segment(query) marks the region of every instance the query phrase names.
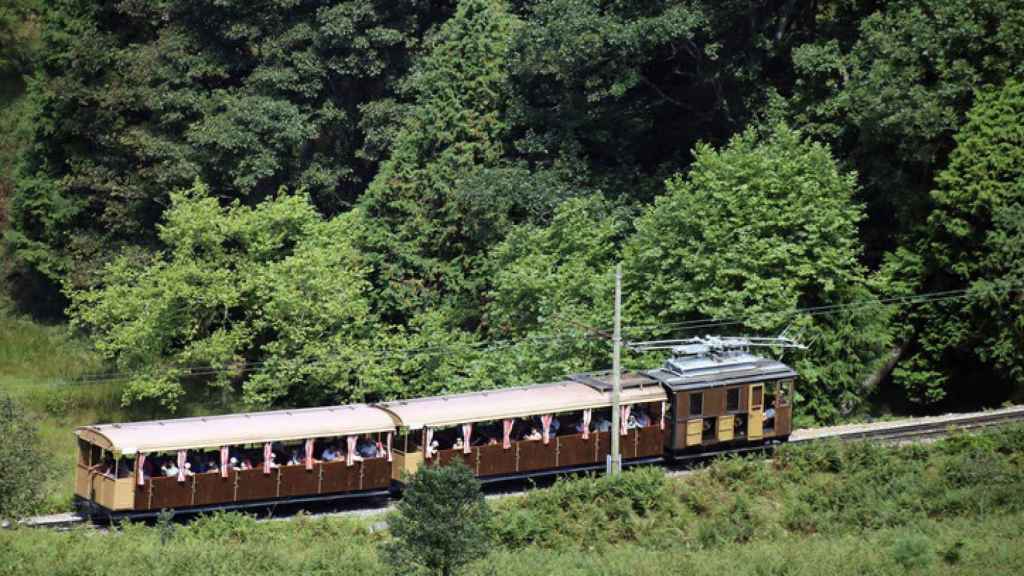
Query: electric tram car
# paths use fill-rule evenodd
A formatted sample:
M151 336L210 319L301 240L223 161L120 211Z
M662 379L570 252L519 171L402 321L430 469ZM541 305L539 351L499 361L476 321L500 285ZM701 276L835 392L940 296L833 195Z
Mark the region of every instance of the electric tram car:
M791 429L793 388L797 373L782 362L750 353L751 339L701 338L671 346L672 357L660 368L621 375L621 428L611 431L612 387L610 373L575 374L559 382L480 392L389 402L87 426L76 429L79 451L76 475L76 504L83 513L100 518L147 517L167 508L188 512L384 496L400 490L403 476L425 466L461 461L483 482L603 469L609 456L612 432L620 434L620 455L624 466L668 460L684 455L732 449L788 439Z

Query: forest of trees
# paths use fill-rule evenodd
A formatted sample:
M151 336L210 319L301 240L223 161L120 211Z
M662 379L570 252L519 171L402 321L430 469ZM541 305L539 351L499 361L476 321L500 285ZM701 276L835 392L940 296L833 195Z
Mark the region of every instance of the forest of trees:
M764 0L753 2L710 0L12 0L0 10L0 219L3 289L21 311L45 321L70 322L128 379L123 401L173 410L183 402L225 400L256 408L369 400L511 385L607 366L614 264L623 262L626 338L636 340L710 334L792 335L810 347L785 356L802 374L802 417L830 423L882 399L920 410L1001 403L1024 394L1024 82L1024 5L1016 0ZM657 356L630 356L630 366L652 366Z

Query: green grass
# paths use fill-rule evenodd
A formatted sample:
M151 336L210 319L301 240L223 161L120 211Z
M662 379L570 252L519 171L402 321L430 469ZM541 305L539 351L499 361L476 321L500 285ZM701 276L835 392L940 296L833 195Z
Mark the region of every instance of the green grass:
M0 301L0 393L11 396L22 408L30 412L39 430L42 450L54 463L60 473L48 483L49 497L44 511L69 510L74 485L75 447L73 428L82 425L123 419L126 415L120 405L121 381L109 380L93 383L77 383L76 379L86 374L94 374L103 370L102 360L85 341L72 335L66 326L45 326L13 314L8 306Z
M978 521L965 519L921 521L910 526L872 531L855 535L786 535L715 548L692 550L682 546L649 547L636 544L555 550L546 548L499 549L465 569L466 574L482 576L556 574L560 576L622 575L635 576L750 574L755 575L876 575L925 574L995 575L1024 573L1024 514L997 515ZM375 551L386 535L370 532L365 522L337 518L259 523L236 514L211 517L184 527L134 525L103 535L87 529L59 532L36 530L0 531L0 574L35 575L134 573L158 575L201 574L208 576L244 574L338 574L381 575L389 573Z
M989 517L981 522L963 519L950 521L928 520L909 526L879 530L855 535L785 535L714 548L693 550L677 545L654 549L636 544L590 549L549 549L503 550L470 567L469 574L482 576L496 574L511 576L545 574L565 576L616 575L641 576L662 576L674 574L719 576L725 574L812 576L824 575L839 576L925 574L992 575L1024 573L1024 514Z

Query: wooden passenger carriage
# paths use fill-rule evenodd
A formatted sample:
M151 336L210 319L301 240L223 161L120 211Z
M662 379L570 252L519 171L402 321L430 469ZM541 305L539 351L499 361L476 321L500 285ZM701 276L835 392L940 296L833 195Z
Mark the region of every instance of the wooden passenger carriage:
M502 425L504 421L549 415L562 418L570 425L586 411L610 410L611 394L582 383L571 380L550 384L452 396L386 403L379 406L393 415L402 427L395 453L394 480L400 480L402 473L410 473L424 463L443 464L460 459L484 481L603 467L610 450L610 431L575 432L552 435L546 440L516 440L466 448L440 450L429 458L425 446L429 430L489 422ZM632 388L623 392L621 402L623 406L643 406L651 418L649 426L626 428L619 444L624 461L660 459L663 453L663 432L668 420L666 394L658 382L650 381L649 386Z
M370 405L341 406L83 427L76 430L80 447L76 478L76 498L84 509L113 517L151 515L164 508L192 511L380 495L400 487L403 479L423 465L443 465L459 459L484 482L604 468L611 448L610 414L611 388L609 373L574 374L564 382ZM791 404L796 373L783 363L731 349L714 353L677 347L665 367L622 375L620 449L624 464L648 463L685 454L787 439L791 428ZM266 453L300 443L304 450L303 464L236 470L226 465L229 451L263 447ZM198 452L204 458L218 457L222 471L163 477L156 470L143 474L145 458L178 456L180 463ZM384 450L375 458L323 462L320 457L326 444L346 445L352 454L357 437L376 442ZM531 425L552 431L547 438L527 439L520 434ZM432 449L434 434L447 442ZM448 446L455 437L462 441L463 447ZM555 420L561 423L557 434L552 432ZM131 467L120 465L122 460L131 460Z
M154 472L139 479L141 455L167 454L170 459L180 451L219 451L221 447L245 447L362 435L380 436L393 432L395 424L387 413L366 405L343 406L81 427L77 431L80 447L76 475L76 496L79 502L94 511L119 515L130 515L165 509L239 508L284 499L326 500L346 497L388 494L391 465L386 456L354 462L316 462L312 465L282 465L266 470L260 468L198 473L181 478L160 476ZM119 461L126 458L133 460L129 475L118 474ZM112 473L104 473L105 462L111 462Z

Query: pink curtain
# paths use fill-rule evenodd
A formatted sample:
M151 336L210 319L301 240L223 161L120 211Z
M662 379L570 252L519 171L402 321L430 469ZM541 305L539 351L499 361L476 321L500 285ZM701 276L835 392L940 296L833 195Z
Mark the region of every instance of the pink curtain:
M430 459L432 456L432 451L431 446L433 439L433 429L429 428L424 428L423 437L423 447L426 459Z
M314 461L315 439L307 439L305 442L305 468L308 472L313 469Z
M542 429L543 427L542 434L543 442L545 445L549 444L550 437L549 430L553 415L549 414L541 415Z
M228 478L229 474L230 463L229 450L228 446L221 446L220 449L220 473L222 478Z
M388 431L386 438L386 450L387 462L393 462L392 453L392 447L393 433Z
M178 482L185 482L185 464L187 460L187 450L179 450L177 453L177 466L178 470L177 479Z
M661 430L665 429L666 405L666 401L661 401L661 412L660 421L659 425Z
M511 449L511 435L514 425L514 419L504 419L503 422L503 449Z
M472 452L471 447L471 437L472 433L473 425L472 423L467 423L462 425L462 430L464 439L463 452L465 454L469 454Z
M137 484L140 486L144 486L145 482L144 473L144 468L146 457L144 453L138 451L136 461L136 468Z
M590 424L592 416L592 409L588 409L583 411L583 417L582 424L583 422L582 439L589 439L590 434L589 433Z
M355 457L357 442L357 436L346 436L347 445L346 462L347 466L353 466L355 461Z
M263 455L263 473L267 475L271 474L271 461L273 453L272 448L272 444L268 442L264 444Z
M631 410L631 405L626 405L621 407L621 417L620 421L621 429L621 435L626 436L628 433L628 421Z

